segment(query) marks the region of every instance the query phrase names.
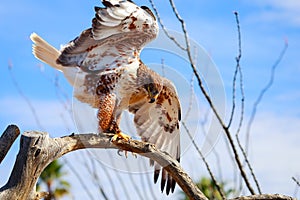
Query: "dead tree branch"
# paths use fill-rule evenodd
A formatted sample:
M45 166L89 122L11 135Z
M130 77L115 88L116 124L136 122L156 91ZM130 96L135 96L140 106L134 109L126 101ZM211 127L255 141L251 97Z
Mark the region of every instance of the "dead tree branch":
M292 180L295 182L298 187L300 187L300 182L294 177L292 177Z
M270 78L265 86L261 91L259 95L253 105L252 111L250 117L247 127L246 134L246 145L245 150L247 154L248 150L248 143L250 135L251 128L256 114L257 108L259 104L262 100L266 92L270 89L273 84L275 77L275 73L278 66L282 60L288 48L288 42L289 41L285 40L284 46L277 59L271 68Z
M14 125L11 125L7 127L7 128L4 132L0 138L0 165L3 159L4 159L10 148L18 136L19 136L20 132L19 128L18 127Z
M289 196L287 196L279 194L261 194L259 195L255 195L239 197L238 197L230 200L276 200L274 199L279 200L296 200L296 199Z
M194 62L193 57L192 59L190 44L186 27L185 22L181 17L178 12L174 3L173 0L169 0L169 2L176 17L179 22L181 23L182 31L184 35L186 46L186 50L190 64L191 67L193 71L198 82L198 85L201 91L220 124L225 133L229 143L233 152L236 163L240 171L242 177L248 189L253 196L255 192L251 185L246 173L244 169L238 153L237 148L234 142L229 129L225 124L219 113L216 108L204 86L203 81L200 76Z
M109 137L92 134L82 134L66 136L58 138L50 138L47 132L30 131L22 134L20 142L20 147L13 170L8 181L0 190L0 199L39 199L47 194L43 193L37 193L35 187L37 180L41 173L48 164L54 160L59 158L66 154L76 150L92 148L107 149L119 149L133 152L146 157L150 158L158 163L166 169L172 176L185 193L192 199L207 199L197 187L189 176L183 171L178 162L165 153L157 149L154 145L140 141L132 140L128 142L121 140L112 143Z

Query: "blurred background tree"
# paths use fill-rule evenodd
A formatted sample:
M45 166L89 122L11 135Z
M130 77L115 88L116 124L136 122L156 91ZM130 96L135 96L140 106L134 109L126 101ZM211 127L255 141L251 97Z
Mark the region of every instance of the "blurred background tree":
M63 179L63 178L67 173L63 171L63 166L64 166L59 160L55 160L47 166L41 174L38 181L37 186L37 191L41 191L40 190L45 187L46 191L50 194L44 199L47 200L53 200L58 199L70 193L70 183Z
M197 186L203 193L208 199L213 200L222 200L222 198L216 186L213 181L209 178L205 177L202 177L196 184ZM226 182L220 182L219 184L221 189L224 193L227 198L232 194L234 194L235 190L232 188L226 189ZM189 199L184 192L180 192L183 196L182 200L189 200Z

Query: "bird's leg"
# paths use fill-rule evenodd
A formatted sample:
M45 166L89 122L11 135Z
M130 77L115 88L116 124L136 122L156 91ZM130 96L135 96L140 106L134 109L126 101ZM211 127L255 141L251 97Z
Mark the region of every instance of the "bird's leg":
M99 125L99 130L101 130L106 133L113 133L115 134L111 139L112 142L117 140L118 139L122 139L128 142L130 138L131 137L121 132L118 125L120 121L120 118L121 114L115 112L117 111L118 106L116 95L112 93L110 94L105 93L104 89L99 87L97 88L99 95L98 101L99 105L98 115Z
M110 131L111 131L115 133L113 137L111 139L112 142L119 140L117 139L122 139L128 142L128 140L129 142L131 137L128 135L124 133L122 133L117 124L117 122L113 121L112 121L110 125Z

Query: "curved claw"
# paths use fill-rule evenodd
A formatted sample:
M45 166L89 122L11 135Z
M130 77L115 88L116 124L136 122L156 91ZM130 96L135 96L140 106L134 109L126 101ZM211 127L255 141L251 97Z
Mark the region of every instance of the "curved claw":
M119 156L122 156L121 152L123 152L123 150L121 150L119 149L117 153ZM124 152L125 157L128 158L128 151L124 151ZM131 152L133 157L137 158L137 154L133 152Z
M117 141L118 139L122 139L128 142L129 140L130 142L131 137L121 132L118 133L117 133L111 138L111 142Z

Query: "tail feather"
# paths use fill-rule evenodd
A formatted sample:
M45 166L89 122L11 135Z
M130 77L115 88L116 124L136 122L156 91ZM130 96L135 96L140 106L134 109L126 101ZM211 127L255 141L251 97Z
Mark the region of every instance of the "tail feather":
M59 57L61 53L55 48L48 43L38 35L36 33L32 33L30 36L31 40L34 42L33 47L33 53L35 57L43 62L60 71L62 71L63 67L62 65L56 63L57 58Z

